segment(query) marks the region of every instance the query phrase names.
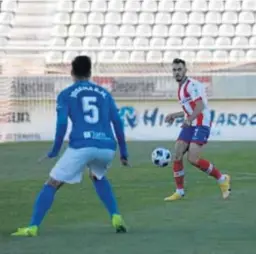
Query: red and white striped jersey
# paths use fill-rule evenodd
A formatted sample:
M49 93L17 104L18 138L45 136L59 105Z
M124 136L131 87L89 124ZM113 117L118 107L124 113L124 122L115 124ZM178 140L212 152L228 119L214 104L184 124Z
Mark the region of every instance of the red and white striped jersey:
M181 85L180 86L178 90L178 98L181 105L186 116L187 117L191 115L196 105L196 101L201 100L203 101L204 107L203 111L202 111L192 123L192 126L206 126L210 127L211 125L211 115L210 111L208 107L208 101L206 93L205 85L200 82L190 78L187 78L185 82Z

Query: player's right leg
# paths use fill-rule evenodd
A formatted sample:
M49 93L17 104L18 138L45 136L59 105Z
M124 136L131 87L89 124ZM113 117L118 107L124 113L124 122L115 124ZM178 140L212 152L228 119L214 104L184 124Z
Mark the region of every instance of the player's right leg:
M183 128L181 131L177 141L176 141L174 154L173 163L173 172L176 185L176 191L170 196L165 198L164 200L167 201L173 201L181 199L185 194L184 189L184 176L183 157L184 155L187 151L189 147L189 143L191 139L193 132L191 128Z
M71 184L80 182L82 178L82 174L87 161L89 157L84 155L83 149L75 149L67 148L65 152L62 156L58 161L55 166L50 173L50 178L44 185L38 195L35 201L32 215L30 223L28 227L20 228L11 235L16 236L37 236L39 227L41 224L47 213L50 209L53 203L55 195L58 189L65 183L69 183Z
M34 205L33 211L30 223L28 227L18 228L16 232L12 233L12 236L29 236L33 237L38 235L39 226L40 226L44 218L51 207L53 203L55 195L57 191L63 184L63 182L50 178L44 185L41 190L38 194L36 199Z
M115 151L107 149L97 149L96 155L96 159L92 162L89 165L90 172L90 176L92 180L97 194L99 198L105 207L108 212L112 222L113 227L115 228L117 233L124 233L127 231L125 223L119 211L116 199L111 185L106 176L107 171L114 158Z

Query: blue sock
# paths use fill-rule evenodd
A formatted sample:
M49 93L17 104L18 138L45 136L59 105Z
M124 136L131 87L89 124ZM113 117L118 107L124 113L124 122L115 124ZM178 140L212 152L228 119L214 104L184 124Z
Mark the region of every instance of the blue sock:
M45 184L42 189L38 195L34 204L34 207L32 216L30 224L30 226L39 226L42 222L46 214L50 208L53 202L55 194L57 190L56 188L50 185Z
M104 177L100 180L93 180L94 186L99 197L106 208L107 209L110 216L111 218L113 214L119 214L119 211L117 205L116 199L112 190L111 185L106 177Z

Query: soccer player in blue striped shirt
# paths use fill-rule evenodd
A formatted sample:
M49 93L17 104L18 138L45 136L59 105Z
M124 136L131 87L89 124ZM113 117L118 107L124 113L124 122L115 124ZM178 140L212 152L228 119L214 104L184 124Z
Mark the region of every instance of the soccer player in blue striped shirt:
M90 81L91 71L91 61L89 57L85 56L77 56L72 63L72 75L74 84L63 90L59 95L57 99L57 120L55 140L52 148L46 157L53 158L59 154L66 132L69 117L72 123L72 128L69 139L69 146L53 168L50 173L50 178L43 186L36 199L32 216L29 226L24 228L20 228L11 235L18 236L37 236L39 228L45 216L51 207L53 203L57 190L65 183L70 184L79 183L82 179L84 169L88 168L97 194L107 210L111 218L113 226L117 233L122 232L126 232L126 227L122 217L118 209L117 203L110 184L105 175L108 168L114 157L117 145L115 135L118 141L121 162L124 166L128 166L128 155L123 126L114 100L108 91ZM114 128L115 136L112 130L112 124Z

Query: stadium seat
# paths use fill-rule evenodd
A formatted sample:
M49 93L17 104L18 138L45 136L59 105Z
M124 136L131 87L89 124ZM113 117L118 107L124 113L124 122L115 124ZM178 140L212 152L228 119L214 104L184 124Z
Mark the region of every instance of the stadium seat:
M155 17L155 24L158 25L158 24L163 25L167 25L171 24L172 20L171 15L170 13L162 12L158 12Z
M176 1L175 6L175 11L188 12L192 11L191 10L191 1L187 0L183 0L181 1Z
M211 24L207 24L203 26L202 31L202 36L209 37L217 37L219 33L217 25Z
M5 1L1 1L1 11L4 12L11 12L11 13L15 12L15 11L17 8L17 1L13 0L7 0Z
M68 31L67 26L61 25L55 25L52 30L52 36L55 37L67 37L68 35Z
M193 0L192 3L191 10L194 12L204 12L208 11L208 0Z
M194 61L199 62L210 62L212 59L212 53L210 51L206 50L201 50L197 52L196 55L196 60Z
M209 3L208 7L209 11L215 11L220 12L224 11L224 1L222 0L210 0Z
M97 57L97 61L103 63L111 63L113 62L114 54L112 51L102 51L98 53Z
M212 61L215 62L228 62L229 60L229 56L227 51L223 50L217 50L213 52L213 57Z
M136 37L133 41L133 46L136 47L140 48L141 47L145 47L149 46L149 40L148 38L140 37Z
M108 11L113 12L123 12L124 10L124 6L123 1L117 0L110 0L108 6Z
M255 19L254 14L253 12L241 12L239 15L239 23L244 24L253 24L255 23Z
M103 37L102 39L101 37L100 46L103 47L114 47L116 46L116 42L114 38L108 37ZM93 43L92 46L94 45ZM95 45L97 45L96 43Z
M69 47L80 47L82 46L82 42L80 38L69 37L66 42L66 46Z
M187 37L185 38L184 38L183 42L183 46L198 46L199 44L199 40L197 38L193 37Z
M238 17L236 12L232 12L231 11L227 12L224 12L222 16L222 23L225 24L237 24L238 20Z
M114 55L114 62L121 63L129 63L130 59L130 55L129 52L125 51L116 51Z
M66 51L65 53L64 51L63 58L63 63L67 64L72 62L72 61L75 57L79 55L79 52L75 51Z
M46 58L46 63L57 64L61 64L63 59L63 57L62 52L56 51L51 51L53 52L48 52L46 55L45 60Z
M203 46L207 47L216 45L215 44L215 41L213 37L201 37L200 40L199 44L201 45L199 46Z
M168 27L164 25L156 25L154 26L153 27L152 32L152 36L155 37L167 37L168 35Z
M59 1L57 7L57 11L60 12L64 12L71 13L73 10L73 5L72 1L68 1L68 0L66 1Z
M138 23L138 16L136 12L125 12L122 17L122 23L125 24L137 25Z
M205 20L204 19L204 14L201 12L191 12L189 16L188 23L191 24L200 24L200 25L204 24Z
M83 25L87 23L87 15L84 13L74 12L71 16L71 24L78 25Z
M119 36L123 37L127 36L128 37L134 37L136 35L136 31L135 26L131 25L121 25L119 32Z
M70 15L67 13L58 13L56 14L55 14L53 22L53 24L60 25L66 25L70 24Z
M253 25L251 34L252 36L256 36L256 24L254 25Z
M256 11L256 1L254 0L244 0L242 1L242 5L241 9L244 11Z
M85 33L87 36L96 37L101 37L102 33L101 28L99 25L87 25L85 29Z
M180 57L187 60L187 61L194 62L196 58L196 52L194 51L183 51L180 53Z
M225 10L228 11L236 11L236 12L241 10L241 8L240 1L234 0L236 1L232 0L226 0L225 3Z
M179 58L180 56L179 52L177 51L165 51L163 57L163 62L166 63L172 63L173 59L175 58Z
M117 40L116 47L118 48L127 47L131 47L133 46L133 42L131 38L127 37L119 37Z
M231 50L231 52L229 54L229 60L230 62L243 61L245 58L245 52L242 50Z
M219 31L219 36L223 36L232 37L235 35L235 29L233 25L226 24L222 24L221 26L220 24Z
M89 11L94 12L106 12L107 10L107 2L104 0L93 0L91 4L91 10Z
M125 10L128 12L139 12L141 9L141 5L139 1L130 0L126 0L125 5Z
M193 37L191 36L197 37L201 37L201 26L197 25L188 25L186 28L186 36L190 36Z
M148 25L139 25L136 30L136 36L147 37L151 37L152 35L151 27Z
M250 50L248 51L247 51L246 55L246 59L247 61L251 61L255 62L256 60L256 50Z
M145 61L145 52L141 51L133 51L130 55L130 62L135 63L144 63Z
M167 13L174 11L174 2L169 0L160 0L159 4L158 5L158 11L165 12L169 12Z
M98 38L90 37L85 37L82 44L83 44L84 47L98 47L99 45L99 43Z
M56 46L65 46L65 40L66 39L62 38L56 37L58 38L52 38L49 43L49 46L53 47Z
M146 24L150 25L154 24L154 14L152 13L143 12L139 14L139 22L137 23L142 24Z
M14 18L14 15L12 13L8 12L4 12L0 13L0 24L3 25L10 25L12 22Z
M9 40L5 37L0 37L0 46L2 47L7 45L8 41Z
M119 32L119 27L116 25L105 25L103 29L103 36L108 37L117 37ZM100 36L101 35L97 36L100 37Z
M76 2L75 0L74 6L74 10L76 14L76 12L80 13L78 12L85 13L90 12L90 2L92 1L86 0L78 0Z
M161 63L162 61L162 52L160 51L150 51L147 53L146 60L149 63Z
M105 16L105 23L108 24L113 24L118 25L122 23L122 21L121 14L116 12L108 12Z
M249 44L249 42L247 38L245 37L235 37L234 39L233 37L232 44L234 46L248 46Z
M71 37L77 37L81 38L84 37L85 33L84 26L78 25L71 25L69 28L68 32L68 36Z
M184 25L188 23L188 15L184 12L175 12L172 17L172 24L182 24Z
M143 0L141 6L141 10L147 12L156 12L158 10L158 6L156 1L154 0Z
M155 47L165 47L166 42L164 38L152 38L150 41L150 46L154 48Z
M251 26L247 24L239 24L236 26L235 35L238 36L250 36L251 34Z
M256 36L254 36L250 38L249 43L250 46L256 46Z
M166 42L166 46L168 47L175 46L181 46L182 44L182 39L178 37L169 37Z
M103 25L105 22L104 18L104 14L100 12L91 12L88 16L88 24Z
M178 37L184 37L185 33L185 29L183 25L173 25L171 26L170 27L169 32L169 36Z
M205 17L205 23L208 24L221 24L222 20L222 18L220 12L208 12Z
M218 37L215 42L215 45L218 46L230 46L231 44L231 39L228 37Z

